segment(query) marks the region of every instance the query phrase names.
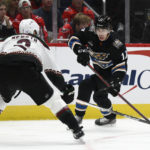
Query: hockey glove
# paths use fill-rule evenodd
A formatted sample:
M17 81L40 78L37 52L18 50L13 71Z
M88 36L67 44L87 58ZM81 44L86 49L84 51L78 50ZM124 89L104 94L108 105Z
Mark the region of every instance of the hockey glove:
M89 61L90 61L89 54L86 48L84 49L79 49L78 51L77 62L83 65L84 66L88 65Z
M107 93L109 93L113 96L115 96L113 97L117 96L120 91L121 83L120 79L118 78L114 79L114 80L110 82L110 86L107 91L109 92Z
M62 92L63 92L63 95L61 96L64 101L68 104L72 102L74 99L74 88L71 84L67 84L65 88Z

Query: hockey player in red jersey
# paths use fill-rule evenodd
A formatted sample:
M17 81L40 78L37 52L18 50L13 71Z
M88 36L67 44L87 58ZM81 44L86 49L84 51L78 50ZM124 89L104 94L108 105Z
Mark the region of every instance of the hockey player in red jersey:
M64 24L66 23L70 23L73 19L76 14L80 12L81 12L87 15L88 15L94 22L95 18L93 11L88 8L85 6L83 6L83 0L72 0L72 5L66 8L63 13L62 16L64 23Z
M68 126L68 128L72 130L74 138L77 139L83 136L84 134L81 126L80 128L78 124L71 111L65 102L69 103L73 100L74 90L73 86L66 84L62 75L58 70L51 55L51 52L47 44L38 37L36 37L40 35L40 28L38 24L34 20L30 19L26 19L20 22L19 29L21 34L15 35L8 38L4 41L0 48L0 93L3 99L6 103L10 102L16 90L22 91L29 95L37 105L44 105L49 108L60 121Z
M121 83L123 80L127 70L127 53L125 45L122 41L120 41L115 32L112 31L111 21L110 17L101 15L97 18L95 24L95 32L85 29L74 35L70 39L68 43L70 48L72 49L77 56L77 61L84 66L88 65L90 58L93 63L94 68L106 81L110 83L111 87L104 91L101 90L106 88L106 85L94 74L89 78L82 81L79 86L78 94L77 99L84 101L89 102L92 92L94 92L93 96L93 100L97 103L97 105L104 108L100 110L104 117L96 120L94 124L99 125L114 124L116 121L116 115L111 113L112 106L111 102L108 97L109 92L113 96L117 96L120 89ZM80 124L86 112L87 106L83 105L77 102L75 110L76 114L76 118Z

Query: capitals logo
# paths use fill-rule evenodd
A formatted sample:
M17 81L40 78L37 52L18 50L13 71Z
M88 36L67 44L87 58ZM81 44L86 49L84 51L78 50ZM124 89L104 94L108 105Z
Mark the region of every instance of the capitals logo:
M89 51L90 55L97 60L102 60L100 61L105 60L108 58L109 54L110 53L106 53L100 52L102 53L98 53L91 51Z

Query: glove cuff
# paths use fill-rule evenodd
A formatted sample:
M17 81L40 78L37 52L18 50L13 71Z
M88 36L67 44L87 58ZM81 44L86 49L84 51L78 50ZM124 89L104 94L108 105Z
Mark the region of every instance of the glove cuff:
M115 81L122 82L124 78L126 73L124 72L122 72L118 71L120 72L115 72L112 76L112 81Z
M86 47L82 45L78 45L74 50L74 53L77 55L81 53L84 53L86 51Z

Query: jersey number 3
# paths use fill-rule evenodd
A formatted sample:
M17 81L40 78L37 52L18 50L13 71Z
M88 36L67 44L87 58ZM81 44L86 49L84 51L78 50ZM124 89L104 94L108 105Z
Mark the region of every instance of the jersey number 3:
M21 39L17 41L17 45L13 45L16 46L17 46L21 48L25 51L28 49L26 48L29 48L31 44L30 40L26 39Z

